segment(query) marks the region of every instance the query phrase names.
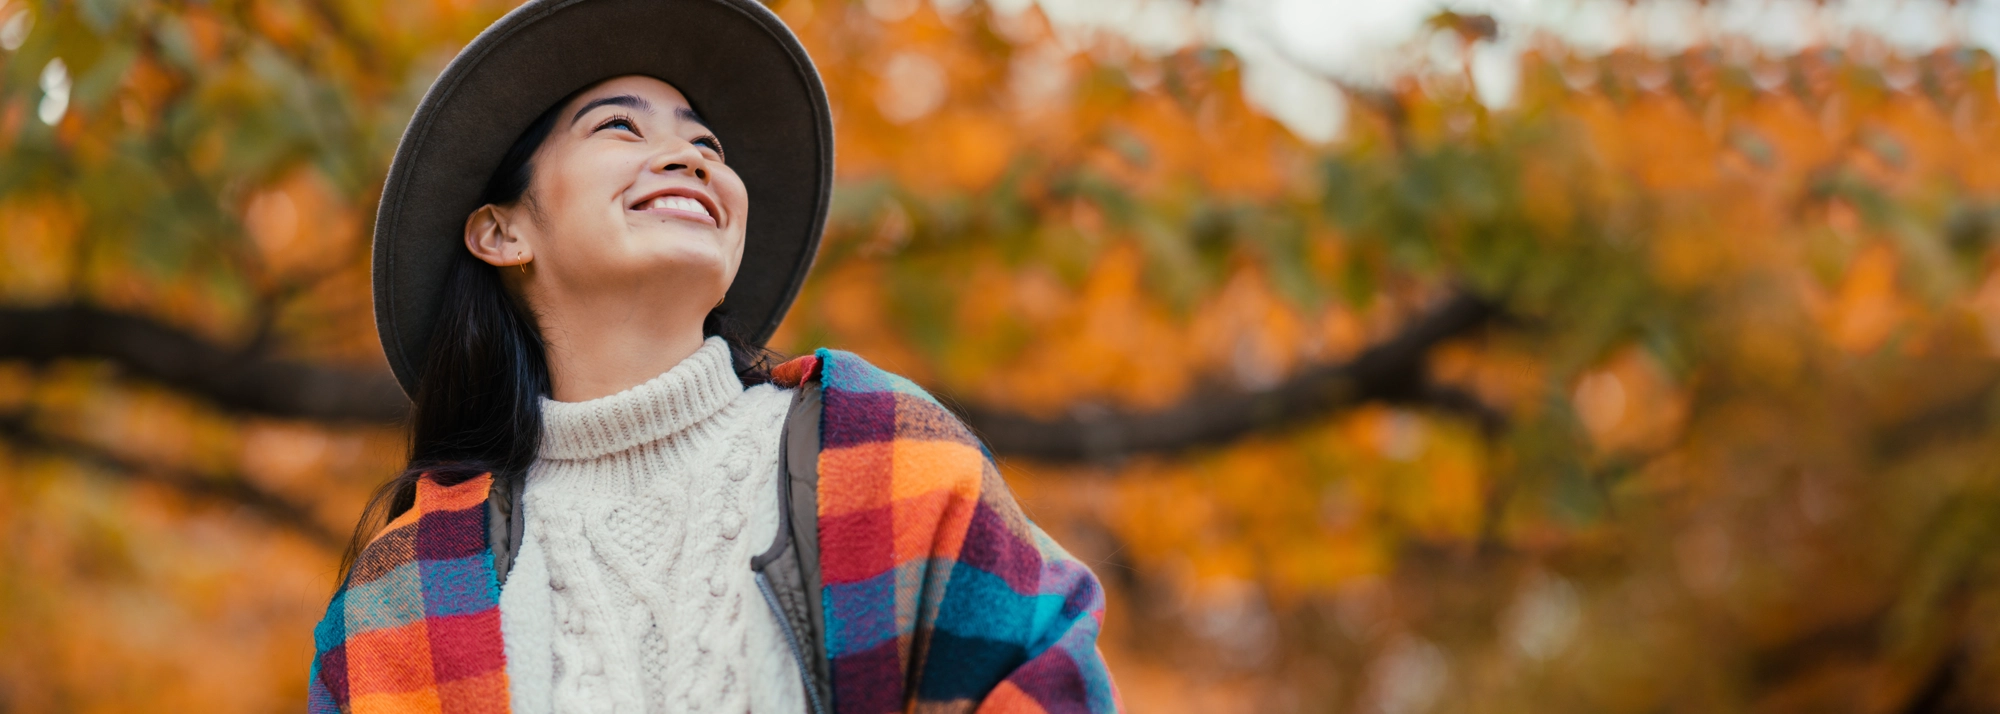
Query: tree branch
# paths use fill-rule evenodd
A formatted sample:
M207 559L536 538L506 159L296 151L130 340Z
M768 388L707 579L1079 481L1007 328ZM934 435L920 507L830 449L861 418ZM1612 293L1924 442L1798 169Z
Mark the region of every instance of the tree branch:
M209 475L186 470L141 464L80 441L48 434L35 429L23 418L16 416L0 416L0 437L27 449L78 461L131 479L164 485L193 498L247 507L274 525L293 531L327 548L339 548L345 540L315 518L307 507L256 485L240 475Z
M1480 327L1498 314L1496 304L1463 292L1411 322L1401 333L1368 349L1348 363L1308 368L1272 388L1251 392L1205 389L1162 411L1141 413L1078 409L1066 417L1045 420L968 405L956 409L993 452L1048 461L1102 460L1138 453L1170 453L1194 447L1226 443L1256 431L1301 422L1370 401L1428 405L1473 414L1489 429L1497 427L1499 416L1463 393L1438 388L1428 380L1425 359L1432 346Z
M77 304L53 307L0 309L0 358L42 363L62 359L93 358L109 360L135 375L198 396L230 411L338 422L396 422L406 414L409 405L395 382L386 373L317 366L228 348L144 316L113 312L86 305Z
M1503 419L1470 395L1431 383L1426 372L1426 355L1437 344L1479 328L1498 314L1494 303L1463 292L1413 320L1403 331L1343 364L1312 367L1271 388L1247 392L1225 388L1201 389L1177 405L1155 412L1137 413L1079 408L1065 418L1045 419L972 405L953 406L995 453L1051 461L1103 460L1139 453L1165 453L1232 441L1250 433L1304 421L1370 401L1423 405L1473 416L1490 434ZM146 317L112 312L85 305L0 310L0 358L40 362L73 358L104 358L137 375L203 398L232 411L324 421L394 422L406 415L409 404L387 373L317 366L224 347Z

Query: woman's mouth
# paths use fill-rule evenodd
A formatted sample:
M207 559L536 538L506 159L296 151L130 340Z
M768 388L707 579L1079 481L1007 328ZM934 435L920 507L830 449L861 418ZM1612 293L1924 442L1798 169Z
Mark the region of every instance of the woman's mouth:
M715 215L706 202L691 196L674 193L667 193L653 196L634 205L631 209L646 213L703 223L712 226L719 225Z

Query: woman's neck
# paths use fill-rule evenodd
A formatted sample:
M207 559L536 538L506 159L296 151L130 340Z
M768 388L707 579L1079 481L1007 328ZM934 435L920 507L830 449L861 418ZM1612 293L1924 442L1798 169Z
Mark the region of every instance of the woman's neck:
M546 344L552 387L552 399L562 402L580 402L615 394L659 376L696 352L704 342L700 318L672 320L641 319L627 311L541 316L541 328Z

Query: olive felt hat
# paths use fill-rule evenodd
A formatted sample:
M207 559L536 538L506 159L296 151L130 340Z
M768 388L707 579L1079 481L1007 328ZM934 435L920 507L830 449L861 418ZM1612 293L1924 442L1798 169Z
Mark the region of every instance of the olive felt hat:
M804 48L777 16L753 0L530 0L488 27L457 55L429 88L403 135L387 177L373 236L373 294L378 332L391 367L405 392L413 395L440 310L447 271L463 246L464 224L506 151L544 110L578 90L605 79L633 74L655 77L680 89L729 151L728 162L747 185L751 206L741 267L722 308L758 345L768 340L794 298L812 263L828 211L833 173L832 122L823 84Z

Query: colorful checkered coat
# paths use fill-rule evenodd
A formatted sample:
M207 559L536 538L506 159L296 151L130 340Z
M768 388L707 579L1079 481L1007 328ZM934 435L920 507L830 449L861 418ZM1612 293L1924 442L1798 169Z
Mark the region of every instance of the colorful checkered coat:
M414 507L394 520L363 550L315 631L316 654L309 683L309 712L505 712L509 705L498 605L499 591L486 538L486 499L492 479L482 476L454 486L442 486L427 478L419 481Z
M783 387L817 379L823 389L818 520L826 657L830 667L834 711L847 714L905 711L1114 712L1120 704L1095 642L1102 623L1104 598L1093 574L1023 516L984 448L959 421L920 388L849 353L821 349L773 371ZM505 712L508 704L496 582L486 538L484 501L491 481L483 476L452 487L420 481L415 507L394 521L366 548L315 633L316 650L309 695L312 712Z

